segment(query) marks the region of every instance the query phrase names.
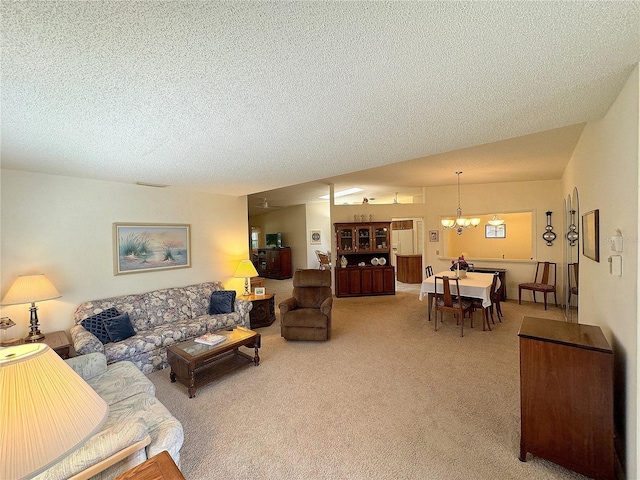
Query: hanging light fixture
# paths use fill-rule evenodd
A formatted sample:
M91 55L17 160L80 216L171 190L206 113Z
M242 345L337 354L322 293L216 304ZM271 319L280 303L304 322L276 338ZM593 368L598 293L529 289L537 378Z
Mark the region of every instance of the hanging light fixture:
M489 224L493 226L496 226L504 224L505 220L500 218L496 215L493 215L492 219L487 222Z
M455 220L451 219L442 219L441 223L444 229L450 229L455 230L458 235L461 235L464 229L473 227L477 227L481 222L480 218L475 218L467 219L462 217L462 210L460 204L460 178L461 170L456 172L457 177L458 199L458 205L457 212Z

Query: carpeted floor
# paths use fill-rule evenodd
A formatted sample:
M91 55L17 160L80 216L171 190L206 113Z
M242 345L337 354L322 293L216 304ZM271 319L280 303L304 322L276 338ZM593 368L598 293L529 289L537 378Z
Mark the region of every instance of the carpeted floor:
M467 328L462 339L454 320L448 317L436 333L426 318L426 303L418 300L419 285L399 284L396 296L364 297L334 299L332 340L320 343L286 341L279 336L279 323L257 330L262 334L261 365L243 368L199 389L195 398L189 400L184 385L170 383L167 369L149 375L157 389L157 396L182 423L186 432L180 467L188 480L220 478L231 479L544 479L585 478L546 461L530 457L527 463L519 462L519 363L517 334L523 314L562 320L562 310L551 307L546 313L540 304L517 305L517 301L503 304L505 318L490 331L483 332L479 312L473 329ZM267 280L267 290L276 292L276 304L290 295L291 281Z

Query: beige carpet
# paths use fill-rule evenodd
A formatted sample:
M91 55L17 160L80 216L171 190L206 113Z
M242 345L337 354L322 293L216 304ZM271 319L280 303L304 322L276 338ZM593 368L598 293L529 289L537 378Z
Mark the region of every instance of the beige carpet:
M483 332L479 312L474 329L466 328L462 339L454 320L445 316L444 324L436 333L426 318L426 302L418 301L418 286L399 284L397 295L335 299L333 339L325 343L290 342L280 338L278 322L258 330L262 334L261 365L246 367L199 389L195 398L189 400L184 385L170 383L168 370L156 372L149 377L157 387L157 396L183 424L185 432L181 469L187 479L462 479L550 479L585 478L548 462L530 456L528 463L519 462L519 365L517 333L523 314L562 319L561 310L551 307L546 313L539 304L517 305L517 301L503 304L505 319L491 331ZM291 281L267 281L267 290L276 292L278 303L291 291Z

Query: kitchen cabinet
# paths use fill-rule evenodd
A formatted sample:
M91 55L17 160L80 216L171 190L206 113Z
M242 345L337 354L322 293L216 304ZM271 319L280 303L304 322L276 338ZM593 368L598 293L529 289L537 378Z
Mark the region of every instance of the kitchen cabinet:
M420 284L424 277L424 272L422 268L422 254L406 255L401 255L396 255L397 273L397 280L403 283Z

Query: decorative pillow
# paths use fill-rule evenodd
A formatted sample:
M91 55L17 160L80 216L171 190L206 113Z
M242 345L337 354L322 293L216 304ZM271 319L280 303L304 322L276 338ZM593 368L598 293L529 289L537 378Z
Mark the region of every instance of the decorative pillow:
M129 315L126 311L124 314L104 320L104 325L111 341L116 342L120 341L135 335L135 331L130 320Z
M104 320L121 315L115 307L107 308L101 312L83 320L80 323L86 330L93 334L104 344L109 343L110 341L107 331L104 325Z
M234 304L236 296L236 290L219 290L217 291L213 291L210 298L209 314L219 314L232 313L234 310Z

